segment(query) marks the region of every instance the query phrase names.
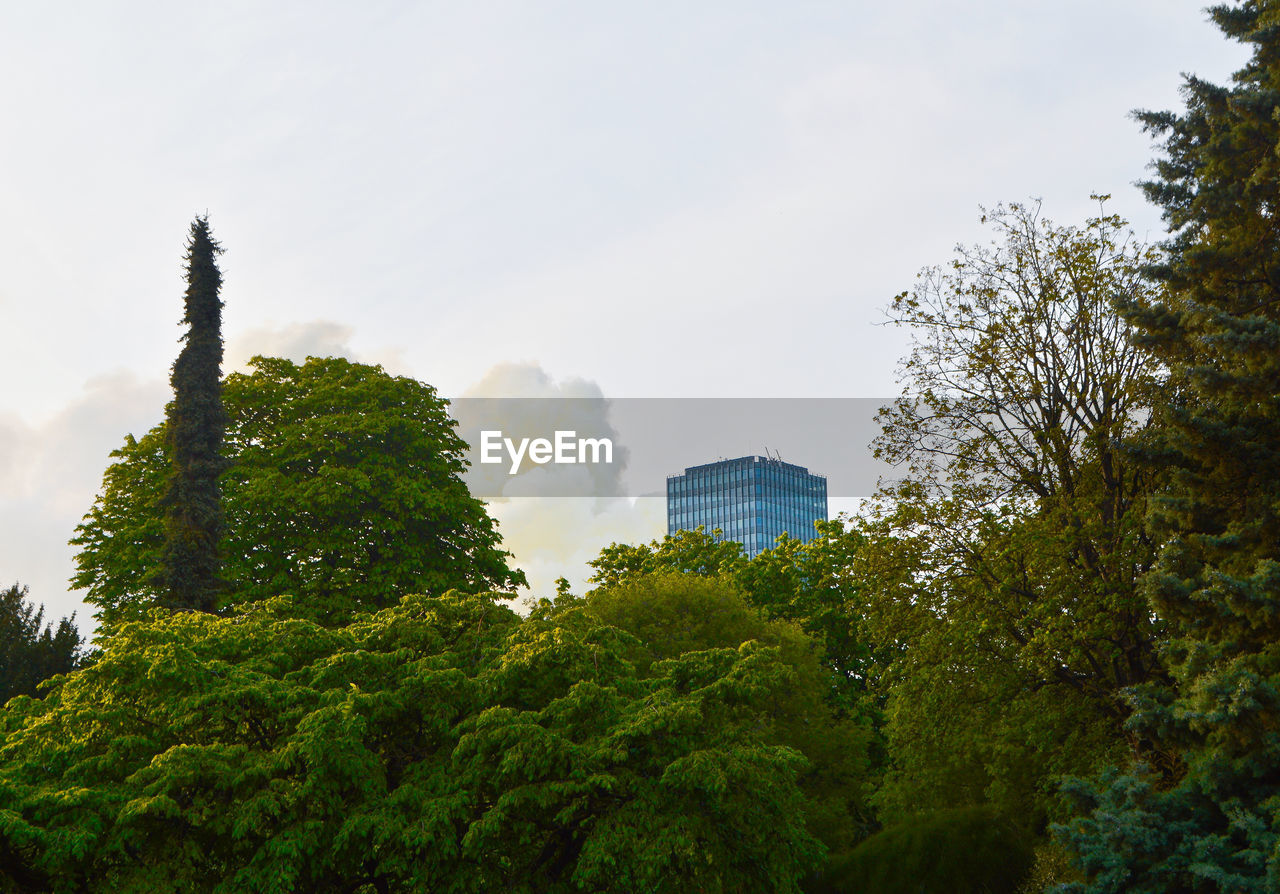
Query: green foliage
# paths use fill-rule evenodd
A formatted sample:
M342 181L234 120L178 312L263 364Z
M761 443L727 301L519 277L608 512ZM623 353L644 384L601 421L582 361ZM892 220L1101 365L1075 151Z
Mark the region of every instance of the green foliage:
M1074 863L1072 854L1055 838L1050 837L1039 841L1034 849L1032 866L1020 889L1018 894L1043 894L1047 891L1057 891L1062 886L1081 881L1084 877Z
M811 769L802 780L810 806L809 827L831 852L845 851L878 826L869 805L874 776L884 763L880 702L869 680L885 655L867 646L863 591L856 565L860 536L839 522L820 522L818 538L805 543L783 536L772 549L747 560L736 543L721 541L701 530L685 531L642 546L612 545L592 562L598 587L577 603L605 621L634 634L647 646L640 663L690 648L733 646L750 639L778 645L804 685L796 687L788 706L779 708L778 742L796 748L810 760ZM575 604L556 601L559 611Z
M873 721L878 728L883 703L874 687L879 669L888 664L893 652L892 644L874 644L867 620L870 598L866 588L866 570L862 566L866 543L863 532L845 519L816 522L817 537L804 543L784 535L773 548L757 554L734 577L749 602L763 610L771 618L793 622L820 646L824 665L830 670L830 703L840 711Z
M55 629L44 624L44 606L37 607L28 601L28 588L16 583L0 592L0 706L16 695L35 696L40 683L58 674L68 673L77 667L82 657L82 643L73 618L62 618Z
M1080 816L1054 828L1058 839L1074 852L1077 864L1088 876L1087 882L1074 882L1059 888L1060 894L1084 894L1088 892L1159 894L1166 892L1274 892L1278 884L1270 852L1255 845L1275 835L1243 798L1222 805L1192 777L1173 788L1142 764L1124 773L1113 769L1094 781L1070 780L1065 789L1076 800Z
M875 826L867 806L869 731L865 718L834 711L828 701L829 677L812 640L792 623L768 619L745 600L731 579L660 570L594 590L583 599L552 606L544 601L531 617L536 618L545 613L565 620L580 614L624 631L637 640L626 655L641 671L683 655L721 649L737 650L752 642L778 649L793 682L768 705L770 720L767 741L797 750L809 763L800 783L808 801L808 827L831 850L847 848L867 834Z
M869 606L867 636L896 655L881 674L891 768L878 798L888 817L933 807L989 802L1036 825L1062 809L1054 794L1059 774L1097 771L1129 747L1146 748L1150 743L1125 738L1126 688L1163 676L1158 650L1162 630L1135 584L1156 554L1141 525L1152 476L1117 445L1147 425L1159 371L1151 358L1132 344L1116 298L1149 305L1156 296L1140 272L1154 255L1123 237L1124 220L1102 214L1078 228L1055 226L1034 207L1013 204L985 215L997 238L989 247L961 248L949 268L925 270L916 288L895 298L890 317L913 333L914 348L902 365L904 396L882 413L876 453L906 470L903 480L888 484L860 522L859 570Z
M635 660L644 665L690 652L711 648L736 648L745 641L757 640L785 648L786 658L798 668L818 665L810 653L810 643L789 625L770 622L746 602L728 578L695 575L669 570L659 570L591 591L586 598L575 603L603 622L624 630L636 637L642 647Z
M226 416L221 400L221 365L223 349L221 334L221 275L215 259L221 248L210 234L207 216L193 220L187 245L187 284L183 322L188 325L183 348L174 364L171 379L175 397L167 408L166 437L171 464L160 504L164 520L164 541L158 565L152 569L160 590L162 603L170 607L212 611L223 588L220 550L224 524L219 477L228 465L221 452Z
M341 629L297 617L292 597L255 604L233 617L158 613L120 625L94 666L56 681L44 702L19 698L0 720L0 885L58 891L356 891L658 891L797 890L797 879L818 861L822 848L804 828L805 803L797 783L807 764L797 750L774 743L775 711L797 684L781 647L757 642L691 651L637 665L638 639L581 611L524 621L486 595L412 596Z
M922 892L954 894L1015 894L1031 868L1033 859L1031 839L1023 827L986 808L974 807L933 812L909 818L872 836L849 853L833 859L814 892L864 891L879 894L918 894Z
M1172 233L1165 261L1153 270L1169 289L1165 301L1130 308L1140 335L1170 369L1153 436L1141 443L1148 461L1165 470L1170 483L1152 503L1149 527L1165 542L1158 563L1144 581L1146 594L1171 631L1167 657L1173 684L1149 686L1138 692L1135 725L1178 756L1178 763L1106 777L1093 789L1075 788L1087 814L1061 829L1092 876L1086 891L1275 891L1280 884L1280 604L1280 363L1280 243L1274 230L1280 193L1280 8L1270 1L1214 6L1211 15L1226 36L1253 46L1253 57L1225 88L1189 77L1184 85L1185 113L1139 113L1139 120L1164 143L1147 195L1162 206Z
M594 570L588 582L603 587L613 586L625 580L663 570L671 570L703 575L732 574L746 563L747 559L739 543L722 539L719 531L706 533L701 525L694 531L683 530L650 543L637 546L615 543L605 547L597 558L588 562Z
M283 359L254 358L253 373L228 375L222 396L229 415L225 451L233 466L221 477L227 516L225 576L235 585L223 603L243 603L291 592L316 616L339 622L353 609L385 607L403 593L514 588L524 577L508 567L495 524L461 481L465 450L442 401L430 386L339 358L313 359L300 366ZM147 572L158 564L164 534L158 511L168 459L165 426L157 427L139 440L128 438L104 476L103 490L72 542L81 547L74 586L88 588L88 600L100 608L99 618L110 624L156 602L159 596Z
M641 546L613 544L589 563L595 570L590 581L605 589L663 571L730 578L749 603L764 611L769 618L794 622L822 649L823 663L829 670L829 700L842 711L869 718L876 714L877 706L868 693L873 665L884 657L874 655L865 636L865 599L859 573L854 570L862 536L838 521L818 522L818 538L804 543L784 535L775 546L748 560L736 542L719 540L718 533L685 530Z
M876 689L885 696L884 733L890 762L875 800L883 822L917 813L922 807L947 808L988 803L1038 829L1049 818L1062 815L1067 806L1057 791L1062 775L1091 771L1123 758L1128 747L1115 722L1087 692L1054 680L1053 671L1037 665L1014 625L1016 617L1000 603L1036 591L1002 592L993 579L961 574L932 575L935 564L949 559L926 529L909 536L882 518L862 521L860 529L865 539L858 566L873 607L866 623L869 638L892 658L880 665ZM993 523L978 530L971 542L980 555L1006 559L1036 546L1030 537L1022 541ZM1034 582L1051 592L1052 579ZM898 644L892 653L885 643Z

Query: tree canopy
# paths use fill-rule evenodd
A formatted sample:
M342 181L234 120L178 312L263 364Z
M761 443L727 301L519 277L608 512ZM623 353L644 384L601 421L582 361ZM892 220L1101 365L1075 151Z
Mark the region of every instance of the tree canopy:
M592 591L583 600L558 601L555 606L561 615L578 611L636 636L642 648L633 654L640 668L684 653L713 648L737 648L750 640L781 649L780 658L791 667L794 679L787 696L771 708L776 743L794 748L809 760L810 769L801 779L808 802L811 829L832 852L853 846L875 825L867 802L872 758L872 730L868 718L857 712L840 710L830 702L831 676L819 643L791 621L772 619L753 604L734 578L658 568ZM697 543L692 535L681 542Z
M495 524L462 481L465 445L456 434L444 400L427 384L338 358L312 358L300 366L284 359L254 358L251 373L228 375L222 393L228 416L225 452L230 466L221 479L227 521L224 574L229 584L223 603L245 603L290 592L319 616L340 620L353 609L384 607L407 593L512 588L524 578L508 566ZM84 588L108 624L157 602L160 594L150 574L160 561L165 532L160 507L169 459L165 424L137 439L129 436L104 475L103 489L72 542L80 547L73 585Z
M105 623L101 649L82 667L69 620L52 631L18 585L0 594L0 684L17 693L0 711L0 891L240 892L923 891L1095 894L1280 891L1280 217L1280 0L1242 0L1210 10L1223 33L1252 47L1253 57L1227 87L1187 78L1185 111L1137 113L1163 147L1146 194L1163 207L1172 237L1155 249L1138 242L1106 205L1079 226L1057 226L1032 202L983 211L993 238L923 272L887 311L913 338L900 370L902 395L882 412L875 452L901 471L853 516L822 522L809 543L785 537L757 556L702 530L602 550L583 596L563 579L522 618L504 600L524 577L509 566L494 523L462 483L464 449L443 402L429 386L341 359L259 359L221 385L225 419L216 416L210 374L217 301L216 245L198 220L189 249L188 344L174 369L175 398L163 425L121 447L78 534L78 576ZM223 521L180 506L212 507L221 488ZM177 580L206 581L180 595Z
M613 586L628 580L661 570L674 571L702 575L732 574L745 565L747 560L741 544L709 533L700 526L694 531L683 530L647 544L634 545L614 543L602 549L599 555L588 563L593 570L588 582L603 587Z
M683 530L647 544L632 545L613 543L588 563L594 570L589 582L607 591L664 571L726 579L767 618L795 623L821 649L822 661L828 672L829 700L835 708L868 719L877 712L869 691L869 680L876 658L866 637L866 596L856 564L862 535L838 521L818 522L818 537L805 542L783 535L773 547L747 559L738 543L721 539L716 532Z
M158 612L120 625L94 666L55 682L44 702L18 698L0 721L0 883L50 890L243 891L619 891L798 890L799 879L817 865L823 848L809 830L801 780L810 764L784 731L806 699L792 645L735 639L658 649L587 610L546 613L525 621L487 595L416 595L338 629L297 616L295 597L254 604L232 617Z
M887 482L855 526L861 538L856 567L868 604L867 639L892 658L879 672L890 766L877 800L886 819L919 810L991 803L1036 827L1064 809L1056 794L1061 773L1094 771L1149 743L1126 735L1126 688L1163 675L1158 652L1162 629L1135 584L1156 554L1142 523L1153 474L1123 451L1118 442L1148 427L1159 365L1132 341L1120 305L1152 305L1159 292L1142 274L1153 252L1126 235L1124 220L1102 213L1079 226L1060 226L1045 218L1036 204L1010 204L983 215L995 238L987 246L961 247L950 265L924 270L915 287L892 300L889 319L911 332L914 346L902 365L903 396L883 412L876 453L904 470L901 479Z

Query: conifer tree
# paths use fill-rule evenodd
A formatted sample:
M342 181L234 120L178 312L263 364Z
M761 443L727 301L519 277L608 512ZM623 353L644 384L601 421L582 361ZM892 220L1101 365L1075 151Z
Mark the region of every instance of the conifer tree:
M1170 486L1153 504L1148 526L1165 542L1160 560L1144 581L1154 609L1170 626L1168 657L1174 684L1140 692L1138 720L1180 756L1180 766L1159 775L1149 770L1109 778L1103 787L1077 789L1093 812L1062 831L1090 874L1089 891L1280 891L1280 155L1280 2L1253 0L1209 11L1226 36L1253 46L1253 57L1227 87L1188 77L1184 89L1186 112L1139 112L1143 126L1164 143L1145 191L1163 209L1171 231L1166 260L1152 272L1170 288L1166 302L1133 312L1135 321L1170 372L1158 440L1145 448L1149 459L1168 468Z
M194 219L188 240L184 323L188 325L183 348L173 366L171 380L175 396L167 408L167 428L172 466L162 507L165 513L165 540L159 571L163 603L172 608L203 611L215 610L222 587L220 549L224 523L219 477L226 467L222 447L226 416L221 397L221 365L223 350L221 331L221 275L215 259L222 249L211 236L207 216Z
M62 618L56 626L45 622L44 605L38 606L28 598L28 588L15 583L0 592L0 706L16 695L38 696L40 683L57 674L69 673L79 665L83 656L84 644L74 623L74 615Z

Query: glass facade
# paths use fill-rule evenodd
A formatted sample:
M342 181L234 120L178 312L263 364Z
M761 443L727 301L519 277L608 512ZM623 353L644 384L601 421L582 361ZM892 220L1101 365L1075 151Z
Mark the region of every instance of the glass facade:
M667 477L668 534L701 526L709 533L719 528L725 539L742 543L749 557L773 546L776 538L785 532L796 539L806 542L815 538L814 521L827 519L827 482L824 476L812 474L805 468L768 457L749 456L686 468L685 473Z

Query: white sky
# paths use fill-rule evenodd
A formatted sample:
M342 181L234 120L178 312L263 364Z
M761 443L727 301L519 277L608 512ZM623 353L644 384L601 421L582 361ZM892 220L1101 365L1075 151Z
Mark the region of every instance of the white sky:
M79 609L78 594L67 593L72 551L65 546L78 519L89 508L110 449L160 417L178 347L182 248L190 218L206 210L222 244L228 354L344 352L460 394L500 363L529 363L530 374L597 382L606 396L868 396L895 394L894 366L904 341L875 323L923 265L948 261L952 245L984 238L977 207L1037 196L1057 223L1082 221L1093 209L1090 192L1114 196L1110 208L1158 239L1160 218L1134 187L1154 151L1128 113L1135 108L1179 108L1180 71L1221 81L1245 59L1188 0L1076 0L1070 4L916 2L7 4L0 8L0 342L7 370L0 397L0 586L19 579L55 616ZM616 510L562 516L564 549L545 546L545 524L514 520L509 545L520 556L520 531L540 528L537 578L581 578L581 559L615 536L634 539L637 522Z

